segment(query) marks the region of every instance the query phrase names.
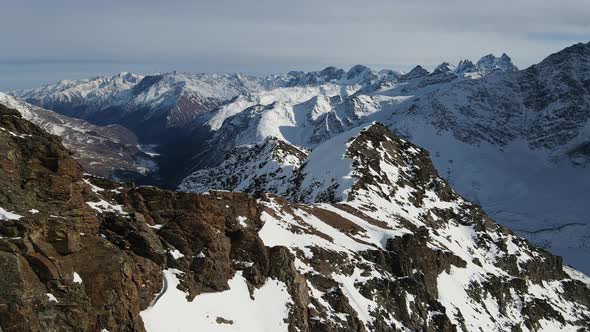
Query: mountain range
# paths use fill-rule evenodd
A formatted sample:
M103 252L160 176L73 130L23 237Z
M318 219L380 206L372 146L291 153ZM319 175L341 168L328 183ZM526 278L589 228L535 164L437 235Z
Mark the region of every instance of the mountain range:
M144 76L128 73L77 81L64 81L34 89L9 92L25 109L27 102L50 110L70 122L86 120L102 130L118 125L132 141L116 138L131 150L123 153L128 164L122 167L120 161L109 161L105 171L99 172L86 167L93 174L195 192L216 189L274 193L293 199L294 184L305 179L307 158L330 139L375 122L382 123L397 134L429 151L438 172L461 194L480 205L492 217L538 245L564 257L566 262L590 273L587 257L590 252L590 222L585 208L590 186L590 149L590 46L581 42L549 56L540 63L519 71L506 54L498 57L489 54L474 63L465 59L455 66L445 62L429 72L419 65L405 74L387 69L377 72L359 64L347 71L333 67L314 72L292 72L260 78L241 74L231 75L172 73ZM120 156L121 149L108 140L110 148L94 148L92 155ZM331 197L298 197L302 202L331 201Z
M587 210L590 187L590 43L579 43L560 51L527 68L518 70L508 55L487 55L474 62L465 59L455 65L445 62L430 71L419 65L406 73L357 65L347 70L331 67L311 72L296 71L266 76L171 73L144 75L127 73L81 80L66 80L36 88L0 93L0 265L7 275L0 279L0 330L186 331L197 328L209 331L249 330L254 331L582 331L590 329L590 266L590 221Z
M211 331L580 331L590 328L590 277L562 264L562 260L494 222L476 205L462 198L436 171L427 151L394 134L381 123L366 124L330 138L311 150L295 149L278 138L269 138L255 151L257 156L268 154L281 165L291 165L253 196L242 193L212 190L204 194L168 191L151 186L136 186L88 175L58 138L26 119L20 110L1 106L0 115L0 263L4 274L0 281L0 326L3 331L191 331L196 329ZM282 176L297 178L281 196L261 191L282 188ZM234 157L249 157L243 151Z
M75 157L83 166L86 171L99 176L125 180L148 176L157 172L156 154L150 151L148 146L142 147L134 133L123 126L114 124L103 126L94 125L83 120L70 117L32 105L0 92L0 104L18 110L23 117L39 126L49 133L61 137L65 146L73 152Z

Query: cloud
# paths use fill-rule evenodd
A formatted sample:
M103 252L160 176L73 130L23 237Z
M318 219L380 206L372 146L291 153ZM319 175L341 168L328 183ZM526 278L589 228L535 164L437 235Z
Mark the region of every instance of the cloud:
M333 64L345 67L357 63L405 70L418 63L431 67L443 61L456 62L465 57L476 61L482 54L507 52L519 67L525 67L574 42L590 40L590 7L585 0L565 0L558 3L527 0L498 1L438 0L395 1L303 0L296 1L268 0L166 1L136 0L124 1L8 0L0 13L0 29L5 32L1 38L0 70L11 63L13 68L26 66L16 61L42 61L47 69L43 75L50 75L51 61L62 61L54 68L63 68L69 58L78 68L80 61L96 62L95 69L89 65L87 76L108 69L108 63L114 63L112 72L122 63L131 69L156 67L192 71L240 71L252 73L264 73L297 69L310 70ZM7 77L6 71L0 71L1 77ZM9 84L1 81L0 89Z

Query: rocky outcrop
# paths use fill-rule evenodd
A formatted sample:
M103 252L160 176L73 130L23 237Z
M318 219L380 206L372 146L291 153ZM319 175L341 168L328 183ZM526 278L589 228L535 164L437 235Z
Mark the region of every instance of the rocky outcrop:
M269 137L263 143L252 146L245 146L239 147L227 154L225 159L219 166L198 170L183 180L177 189L188 192L206 192L211 189L218 190L238 191L253 194L268 192L283 194L289 186L293 176L293 172L300 167L307 154L305 149L299 148L273 137Z
M259 219L260 207L256 201L243 194L222 193L204 196L167 192L151 187L132 188L103 179L88 179L83 177L82 168L61 145L58 138L47 134L29 122L22 120L18 112L3 108L0 118L2 147L0 151L2 171L0 177L3 189L0 194L0 207L24 214L17 220L2 220L0 227L0 264L7 275L0 283L0 325L4 331L89 330L130 331L143 331L143 324L138 314L151 303L163 284L161 269L168 267L188 272L180 287L192 297L204 292L223 291L236 269L232 260L257 262L246 269L245 276L254 286L261 286L269 274L287 280L295 287L301 286L301 278L289 271L290 257L287 253L265 247L255 232L261 227ZM248 218L252 223L246 229L237 222L238 217ZM185 258L175 258L171 252L182 252Z
M455 69L455 73L459 75L465 76L470 73L475 73L477 72L477 68L473 63L472 61L465 59L460 61L457 65Z
M62 146L59 138L49 135L31 123L20 119L20 115L2 113L0 117L1 136L0 161L1 165L0 180L2 187L0 195L0 204L3 208L19 212L23 215L17 220L2 221L0 228L0 238L3 270L11 277L2 279L0 306L1 326L4 331L97 330L120 326L120 330L142 330L142 323L138 316L140 308L151 300L151 294L159 289L161 282L161 275L157 264L142 257L125 253L100 235L101 220L86 202L96 200L95 194L83 178L82 168Z
M401 80L410 80L423 77L428 75L430 73L426 70L422 66L418 65L411 70L407 73L401 76Z
M511 58L504 53L500 57L496 57L492 53L482 57L476 64L476 68L482 73L486 73L490 72L494 70L498 70L506 72L515 72L519 70L512 62Z
M9 107L17 110L26 119L32 122L51 134L60 136L65 147L74 152L74 158L80 162L86 172L97 176L124 179L135 179L150 176L158 169L155 159L149 154L141 150L137 137L129 130L119 125L99 126L93 125L85 121L68 117L24 102L4 94L0 92L0 107Z
M430 331L532 329L557 327L588 328L590 295L585 277L572 278L563 270L560 259L536 248L496 224L478 209L453 192L436 174L425 153L376 124L364 130L349 143L347 155L355 182L344 203L314 205L298 204L273 195L261 195L257 200L243 193L215 192L203 195L165 191L154 187L136 187L98 178L85 177L81 167L56 138L23 119L13 109L0 110L0 213L0 266L5 276L0 281L0 326L3 331L131 331L156 330L154 322L165 317L166 330L180 329L184 326L207 326L213 330L276 322L275 330L304 331L388 331L408 329ZM233 308L234 303L246 303L252 307ZM214 294L218 294L216 305L208 306ZM260 311L274 315L255 316ZM241 284L247 294L238 293ZM184 310L198 305L199 310ZM377 157L385 163L374 163Z

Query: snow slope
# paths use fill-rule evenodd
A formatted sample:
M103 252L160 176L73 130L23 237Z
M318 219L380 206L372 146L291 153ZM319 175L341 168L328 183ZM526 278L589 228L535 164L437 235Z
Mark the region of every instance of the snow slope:
M321 143L331 147L333 165L327 165L312 152L294 173L296 193L313 193L299 198L300 204L272 194L261 194L256 198L238 193L212 191L206 195L172 192L153 187L138 187L84 176L78 166L70 172L48 168L40 161L58 151L60 164L77 166L57 140L6 110L0 117L1 156L2 204L3 210L24 215L19 220L3 220L0 228L9 266L14 266L5 290L17 290L16 294L4 292L13 303L35 303L49 317L44 326L73 323L115 330L121 326L151 331L192 330L384 331L505 331L582 330L590 328L590 291L586 275L563 266L561 259L535 246L490 219L478 206L463 199L438 175L425 150L397 136L381 124L373 124ZM344 170L336 173L303 172L314 163ZM9 282L36 276L35 270L43 272L34 287ZM8 311L3 307L12 327L19 323L21 311ZM32 164L37 177L13 169L25 169ZM323 179L318 186L301 178L309 176ZM71 316L72 304L81 312L81 316ZM52 267L56 277L48 277L45 267ZM25 244L26 254L13 249ZM73 199L54 199L64 193ZM43 143L53 143L48 154ZM75 281L78 271L83 282Z
M135 173L144 175L155 171L157 167L152 157L140 150L136 136L128 130L120 126L115 125L109 126L95 126L85 121L64 116L27 103L0 92L0 104L18 110L24 118L32 122L51 134L62 137L64 145L69 149L75 152L75 157L82 165L87 172L100 176L107 177L115 176L121 172Z
M359 253L376 248L387 248L401 254L419 242L455 263L435 273L436 295L451 322L468 330L503 331L519 326L523 331L564 329L574 331L578 313L589 312L577 304L560 304L564 285L557 281L537 283L533 274L523 278L522 289L505 289L515 275L504 269L507 263L517 271L533 271L537 261L549 261L547 255L475 211L478 209L453 192L442 179L437 177L425 151L391 134L382 126L374 125L357 133L348 144L346 155L348 172L326 176L351 178L353 183L338 186L349 190L347 197L331 196L307 196L314 201L329 199L342 202L334 205L322 204L312 207L300 206L287 208L284 201L271 198L267 204L271 211L262 215L266 223L259 234L265 243L273 245L287 245L297 257L296 268L307 275L330 275L364 325L369 327L375 324L395 325L399 330L413 330L397 311L379 312L386 301L378 295L384 289L367 290L374 281L396 279L394 271L381 270L376 262ZM421 310L413 306L424 301L417 299L418 295L403 286L402 297L394 300L407 302L407 315L414 317L414 322L422 326L435 326L436 315L444 315L442 309L426 308L428 319L412 316ZM527 308L538 301L551 305L556 310L554 318L543 319L536 323L526 323ZM328 265L344 261L351 265L347 272L335 271L317 262L318 256L326 259ZM429 262L428 254L424 251L421 258L404 268L414 272L410 266L424 264L431 270L436 270L439 263ZM334 290L320 291L310 277L308 286L316 298L326 298ZM509 300L501 305L493 288L499 289ZM318 301L337 317L337 311L330 303ZM342 143L336 138L327 142L334 144ZM416 237L422 239L411 245ZM403 239L398 246L395 239Z
M301 149L314 149L334 137L377 121L430 152L437 170L464 196L480 204L492 217L546 248L564 256L566 261L585 271L590 270L584 257L589 254L588 227L589 221L584 209L589 192L590 130L590 44L574 45L549 56L537 65L518 71L508 56L486 55L474 63L465 59L455 66L444 62L431 73L419 66L404 75L391 71L374 72L363 66L356 66L347 71L333 67L315 72L292 72L260 78L241 75L224 75L171 73L141 77L122 75L96 81L105 83L68 82L29 91L14 91L14 95L39 103L58 105L63 100L70 111L76 105L97 116L100 120L127 124L136 131L156 133L164 127L187 126L199 134L193 139L183 139L170 145L188 155L175 173L190 177L181 185L183 190L203 191L208 182L199 180L198 188L190 188L191 182L224 162L227 154L242 153L245 147L263 143L269 137L275 137ZM272 167L246 177L238 176L240 184L225 185L219 180L214 187L249 191L261 177L269 177L278 168ZM245 167L236 167L227 162L211 174L230 176L231 170L245 171L274 159L262 156ZM136 114L126 119L112 118L107 114L114 108L117 114ZM144 121L158 122L158 129ZM281 184L275 183L270 188L279 188Z
M191 300L187 300L187 295L178 289L179 281L176 274L183 274L180 270L168 269L163 271L167 289L150 308L143 311L141 315L147 331L152 332L183 331L259 331L263 332L288 331L288 325L286 321L289 311L290 297L284 284L275 280L269 280L259 289L255 289L251 296L245 279L238 272L229 282L229 289L223 292L202 294Z
M403 122L399 121L391 126L411 135L407 136L411 141L429 150L434 164L440 173L456 190L469 199L481 205L486 212L496 220L537 244L556 254L564 256L565 261L588 273L590 269L586 258L590 252L590 220L585 213L590 182L590 173L587 168L574 165L566 161L554 162L546 151L530 149L525 142L515 141L500 149L495 145L488 143L473 145L461 142L448 132L441 132L431 125L411 121Z
M518 72L507 57L483 57L476 65L463 61L456 68L444 63L431 74L419 66L407 74L385 82L366 84L352 94L329 98L320 94L303 103L281 96L273 103L273 90L266 92L265 105L248 106L238 113L239 105L230 103L233 115L215 123L208 149L223 155L230 153L235 145L260 143L266 136L274 136L294 145L314 149L331 138L352 128L365 126L373 121L379 121L400 135L428 150L439 173L464 196L480 204L492 217L540 245L564 256L567 262L589 273L590 267L585 258L590 252L590 221L585 212L586 199L589 195L590 173L588 169L590 138L590 94L587 83L590 79L590 44L578 44L550 56L540 63ZM202 160L213 153L201 152L198 159ZM196 168L215 166L197 163Z

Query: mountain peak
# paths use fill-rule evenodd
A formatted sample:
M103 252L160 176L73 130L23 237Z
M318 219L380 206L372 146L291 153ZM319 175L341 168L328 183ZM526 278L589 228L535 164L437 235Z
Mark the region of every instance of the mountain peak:
M574 58L585 59L585 61L590 61L590 42L586 43L578 43L550 55L541 62L537 66L549 65L553 65L567 61Z
M402 76L402 79L407 80L408 80L420 77L425 76L429 74L429 72L421 66L419 64L410 71Z
M137 75L133 73L129 72L121 72L107 80L109 80L116 83L129 84L134 84L138 83L143 79L143 75Z
M474 65L472 61L465 59L460 61L454 71L458 74L463 74L470 73L478 71L477 70L476 66Z
M358 83L375 78L376 78L376 76L370 68L366 66L358 64L350 68L350 70L346 73L346 77L345 77L347 81L353 81L357 83Z
M361 72L365 71L369 71L371 70L370 68L366 66L361 64L358 64L353 66L349 69L348 73Z
M335 75L346 72L342 69L338 68L334 66L328 66L319 72L320 74L325 75Z
M456 67L447 62L444 62L437 66L433 72L433 74L446 73L450 73L454 71Z
M513 63L511 59L507 54L503 53L500 57L496 57L495 55L491 54L486 55L481 58L476 64L477 70L483 73L488 73L494 70L500 70L504 72L514 72L519 70Z
M329 66L318 72L310 72L306 74L306 80L312 83L320 83L335 81L343 78L347 73L342 69L338 68L334 66Z
M398 72L390 69L381 69L377 74L378 77L384 80L392 80L397 79L402 75Z

